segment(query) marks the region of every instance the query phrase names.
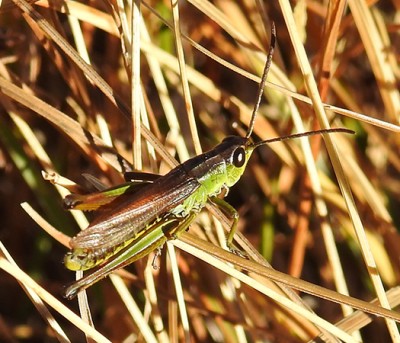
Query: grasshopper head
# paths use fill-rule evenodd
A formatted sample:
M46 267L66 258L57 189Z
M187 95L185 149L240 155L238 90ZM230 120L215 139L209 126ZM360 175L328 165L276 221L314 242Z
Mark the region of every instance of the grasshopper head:
M221 152L222 157L225 159L226 167L227 180L226 181L226 186L230 187L236 183L242 175L245 169L251 155L255 147L251 144L249 139L245 137L235 136L229 136L224 139L220 145L222 151Z

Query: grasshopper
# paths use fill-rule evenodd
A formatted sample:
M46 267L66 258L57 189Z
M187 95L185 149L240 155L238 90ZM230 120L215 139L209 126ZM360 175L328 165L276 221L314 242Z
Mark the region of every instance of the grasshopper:
M67 268L71 270L86 270L98 267L95 271L70 285L65 292L66 298L72 298L79 292L87 288L112 272L137 260L162 247L167 240L177 238L181 232L185 231L208 201L218 206L233 219L231 229L227 238L228 247L232 247L232 243L239 217L237 211L225 201L218 197L222 190L231 188L241 177L254 150L263 145L279 141L318 134L337 132L353 133L352 131L342 128L320 130L279 137L254 143L250 139L265 85L268 72L271 65L276 38L275 28L273 25L270 47L251 120L245 136L228 136L218 145L209 151L194 157L181 164L163 176L144 173L140 183L132 182L89 195L69 195L64 199L67 209L95 210L103 206L107 208L84 230L70 240L71 251L66 254L64 261Z

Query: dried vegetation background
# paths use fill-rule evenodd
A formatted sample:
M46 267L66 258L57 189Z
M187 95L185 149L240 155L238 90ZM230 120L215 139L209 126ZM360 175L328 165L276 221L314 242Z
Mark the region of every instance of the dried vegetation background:
M87 340L121 342L141 341L250 342L306 342L312 339L375 342L399 341L396 323L400 315L357 300L369 302L377 298L382 306L395 308L399 301L399 266L400 186L399 131L400 105L399 84L400 10L396 1L280 1L156 1L114 2L39 1L31 6L22 0L3 1L0 10L0 204L1 217L0 340L4 342L81 342ZM77 185L89 187L82 174L91 174L109 186L123 182L122 171L131 164L138 170L163 174L177 163L211 148L227 135L246 132L269 45L272 20L277 26L277 46L253 136L254 141L328 126L353 128L355 135L333 134L329 136L274 144L259 149L239 183L230 190L227 200L241 213L236 245L246 252L247 260L221 249L230 220L213 208L203 211L189 231L166 247L157 262L159 270L152 269L152 255L91 287L79 301L62 299L62 288L74 280L74 273L65 269L62 262L70 237L86 226L84 215L63 211L62 198ZM387 318L366 315L351 309L360 308ZM266 260L284 275L269 269ZM352 296L347 299L328 289Z

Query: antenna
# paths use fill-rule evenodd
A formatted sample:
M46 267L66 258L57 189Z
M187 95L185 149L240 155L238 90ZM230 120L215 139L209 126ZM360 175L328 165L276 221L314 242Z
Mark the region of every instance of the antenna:
M256 103L254 107L249 125L245 138L249 139L252 133L254 128L255 120L261 101L266 82L267 76L272 63L272 60L276 42L276 31L275 24L276 23L272 22L271 27L271 39L269 51L267 57L267 59L257 93ZM354 134L355 132L351 130L344 128L332 128L330 129L324 129L294 134L274 138L258 142L251 145L255 148L259 147L259 146L275 142L291 139L310 136L319 134L334 133L343 133Z
M254 127L255 118L257 114L260 104L265 86L266 81L269 70L272 63L272 59L274 51L276 40L276 33L275 24L276 23L272 22L271 29L271 39L270 46L267 58L267 61L264 68L260 84L257 93L257 97L255 105L252 114L248 129L245 138L250 138Z
M270 143L282 141L297 138L310 136L319 134L332 133L345 133L352 134L356 133L352 130L344 128L332 128L328 129L324 129L318 130L299 133L283 136L270 139L258 142L254 144L252 144L252 147L256 148L262 145L268 144Z
M254 127L255 121L261 101L265 86L268 73L272 63L272 60L276 42L276 31L275 24L276 23L272 22L271 27L271 39L269 51L267 57L267 59L257 93L257 97L247 132L245 138L249 139L253 131ZM319 134L332 133L343 133L354 134L355 132L351 130L343 128L332 128L330 129L324 129L294 134L274 138L258 142L251 145L255 148L259 147L259 146L275 142L291 139L310 136Z

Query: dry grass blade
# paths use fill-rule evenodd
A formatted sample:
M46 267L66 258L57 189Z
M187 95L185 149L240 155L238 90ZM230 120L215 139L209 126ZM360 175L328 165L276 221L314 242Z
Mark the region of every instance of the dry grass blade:
M378 273L376 273L377 267L365 233L361 219L357 211L351 189L339 159L339 155L333 142L330 137L326 137L326 145L334 167L342 193L348 209L349 214L352 220L354 227L364 258L369 274L382 306L391 309L385 294L383 284ZM318 91L315 80L313 79L311 67L309 63L303 46L300 41L294 26L294 19L290 7L289 2L283 0L281 3L285 19L287 23L296 54L299 60L307 90L312 100L321 126L326 129L329 126L327 117L324 111L323 106ZM388 329L394 341L400 341L400 335L395 323L391 320L387 320ZM370 62L374 63L375 59ZM356 3L363 3L361 1Z
M272 269L247 260L233 254L227 252L216 246L211 246L208 242L193 239L189 234L183 234L181 240L183 244L176 242L176 245L205 260L209 263L213 264L211 257L217 257L224 261L229 263L234 262L235 266L239 267L248 272L252 272L259 275L290 286L295 289L333 301L345 304L357 309L376 315L392 319L400 323L400 314L396 312L355 299L327 289L315 285L311 285L303 281ZM199 251L206 252L206 254L200 254ZM191 250L192 247L198 249L195 251Z
M179 14L179 3L175 0L171 0L171 5L174 21L174 25L175 43L177 51L179 65L182 82L182 88L185 101L185 106L187 113L191 135L194 147L195 152L197 155L202 153L202 151L197 129L196 124L189 86L186 73L186 65L185 58L183 50Z
M0 78L0 88L3 94L7 95L14 100L36 112L50 122L55 125L81 148L87 156L93 156L96 160L96 156L92 155L93 151L97 151L103 158L117 170L122 172L121 163L126 164L123 158L117 154L113 153L111 149L98 137L82 130L82 128L78 123L55 108L49 105L33 95L16 86L9 81L3 78Z
M130 36L131 48L130 54L131 58L131 84L132 118L133 128L132 132L133 140L133 145L132 149L133 157L133 165L136 170L142 170L141 143L141 118L142 106L141 81L140 66L141 68L140 60L140 38L141 34L140 32L142 16L141 13L141 0L132 1L131 32Z
M24 283L21 283L21 286L27 294L43 318L47 322L49 326L53 331L59 342L63 342L65 343L70 341L61 327L54 317L49 311L42 301L37 295L34 291L27 287L26 287ZM19 268L15 262L1 241L0 243L0 249L1 253L6 260L12 265L16 268Z
M340 321L337 325L347 332L353 332L360 329L366 325L367 325L373 320L369 314L357 310L351 315ZM396 287L391 289L387 292L387 296L390 303L391 307L397 307L400 303L400 287ZM374 299L372 302L374 305L379 303L378 299Z
M208 252L214 253L217 247L212 246L208 246L208 249L200 250L195 248L201 245L199 244L199 240L191 241L183 234L183 239L178 241L174 242L175 245L189 252L195 256L208 262L213 266L222 270L226 273L236 278L273 299L285 307L290 308L296 313L304 317L320 327L323 328L332 334L346 342L355 342L355 340L349 335L344 332L339 331L336 327L325 321L321 318L309 312L302 307L292 302L285 297L283 297L268 287L263 287L263 285L256 280L241 273L235 269L230 267L229 264L221 264L218 259L210 256ZM228 259L229 263L234 259L234 255L230 257L232 260ZM233 263L238 266L238 260ZM184 244L187 242L191 242L191 244ZM202 254L206 250L206 255ZM280 278L275 278L276 282ZM246 262L242 263L246 265Z
M394 286L400 282L400 221L397 209L400 205L399 112L398 68L395 24L397 9L388 1L367 4L359 0L329 2L297 1L293 10L287 1L271 2L256 0L224 1L133 1L97 2L4 0L0 8L0 76L0 201L2 241L21 269L0 258L0 301L2 305L0 339L43 341L55 339L47 321L36 320L42 316L15 280L35 291L44 300L56 308L57 323L53 326L61 341L145 341L156 342L263 341L297 343L311 340L329 342L386 342L399 340L393 320L400 320L399 312L381 307L398 306L398 291ZM61 297L62 289L73 281L73 274L62 264L71 237L90 223L102 210L86 215L64 211L61 198L69 192L83 194L123 183L123 172L129 170L137 186L136 169L160 175L200 152L200 146L208 151L230 134L246 136L268 47L272 20L277 24L277 45L251 139L255 142L322 127L344 127L357 131L354 136L336 132L319 141L317 137L275 143L256 149L240 181L230 189L226 200L241 214L234 243L247 258L221 250L233 220L212 204L208 204L181 238L162 250L137 261L79 294L79 302L64 300L64 307L49 294ZM103 333L104 337L65 307L71 308ZM17 295L20 304L16 307L9 294ZM350 313L349 307L373 314Z
M48 292L39 286L36 282L20 269L3 258L0 258L0 268L7 272L26 287L28 287L33 291L45 302L72 323L83 331L90 337L94 339L98 342L111 342L90 326L83 322L80 317L76 315Z
M364 46L376 78L380 82L382 82L385 86L379 88L381 92L382 99L385 105L389 119L396 122L399 122L400 106L400 94L399 89L396 85L396 79L391 65L386 57L385 51L387 48L382 40L382 36L378 31L377 26L373 18L371 11L368 7L366 2L362 0L353 0L348 2L350 8L359 32L363 41Z

